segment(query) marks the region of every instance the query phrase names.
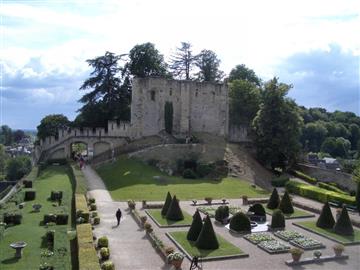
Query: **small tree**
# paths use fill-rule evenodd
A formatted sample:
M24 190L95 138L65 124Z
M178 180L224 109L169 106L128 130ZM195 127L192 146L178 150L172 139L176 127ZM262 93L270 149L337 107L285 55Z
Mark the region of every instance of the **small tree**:
M249 218L244 213L240 212L238 212L231 218L230 223L230 229L235 231L238 232L251 232L251 226Z
M267 205L267 208L271 209L275 209L278 208L280 201L280 199L276 188L274 188Z
M279 205L279 209L285 214L290 214L294 213L294 211L292 203L289 195L287 191L285 191L284 196L283 196L281 201Z
M203 226L202 220L200 214L198 210L197 209L195 213L193 216L193 220L187 235L187 239L191 241L196 241L198 238Z
M285 218L281 210L277 209L273 211L271 224L271 228L285 228Z
M320 215L317 221L316 226L322 228L333 228L335 223L334 217L333 216L329 205L328 202L326 202L323 207Z
M215 214L215 219L220 222L221 222L225 219L229 217L229 207L227 206L220 206L216 209Z
M266 215L266 212L264 208L261 204L257 203L249 207L249 212L253 212L255 215L264 216Z
M162 216L166 216L168 210L171 203L172 199L170 192L168 192L166 198L164 205L162 209L161 214Z
M183 214L179 205L179 201L177 199L175 194L172 200L166 215L166 219L176 221L181 220L185 219L184 218Z
M204 224L197 240L195 244L197 248L202 249L208 249L206 250L213 249L218 249L219 247L219 243L218 241L215 233L209 216L206 216L206 218Z
M335 233L342 235L353 235L354 233L354 232L348 213L346 207L343 207L340 216L335 225L334 228Z

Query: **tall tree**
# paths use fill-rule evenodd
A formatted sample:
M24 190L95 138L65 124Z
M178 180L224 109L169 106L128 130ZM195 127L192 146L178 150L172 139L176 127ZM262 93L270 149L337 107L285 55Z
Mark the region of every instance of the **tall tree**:
M200 81L217 82L221 81L224 76L224 72L218 69L221 61L220 61L214 51L209 50L203 50L196 56L196 60L195 64L199 69L199 71L197 75Z
M315 122L307 123L304 127L302 133L301 140L304 146L306 146L306 149L313 152L318 152L320 149L322 144L325 139L327 134L327 130L325 126L322 121L317 121Z
M5 152L5 148L3 144L0 144L0 175L4 175L5 171L6 161L7 163L7 158L8 158Z
M299 139L302 125L302 121L296 105L291 99L285 97L291 87L291 86L278 82L277 77L265 84L262 99L262 103L253 123L255 134L255 143L257 150L257 155L260 161L274 169L277 167L285 168L287 164L291 165L295 160L300 148Z
M129 56L129 62L125 65L126 71L132 75L140 77L157 76L167 77L170 75L167 71L167 65L164 60L163 56L159 52L151 42L146 43L134 46L130 51Z
M22 130L17 130L12 133L12 134L14 142L17 143L21 141L22 139L27 137L24 131Z
M9 126L5 125L2 125L0 131L0 143L5 145L7 146L11 145L13 141L12 130Z
M58 135L57 130L61 128L65 128L69 126L70 122L67 117L61 114L52 114L54 115L49 115L45 117L41 120L40 125L37 126L37 136L40 140L50 136L54 136L56 137Z
M236 67L232 69L229 75L229 82L231 82L235 80L243 80L254 84L258 86L262 85L261 84L261 81L259 77L257 76L253 70L248 68L243 64L239 65L236 66Z
M191 78L191 71L195 64L196 57L192 55L191 46L193 46L189 43L185 42L181 42L181 46L180 48L178 47L176 52L171 58L170 69L172 73L175 78L190 80Z

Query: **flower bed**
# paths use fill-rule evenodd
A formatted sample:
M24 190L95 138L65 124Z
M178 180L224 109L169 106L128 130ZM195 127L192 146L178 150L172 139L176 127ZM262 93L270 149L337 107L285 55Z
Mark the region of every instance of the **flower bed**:
M244 238L254 244L259 244L260 242L267 241L272 241L276 240L272 237L272 235L268 233L254 233L246 235L245 234Z
M276 240L272 240L274 241L264 241L259 243L258 246L260 248L271 254L286 253L290 250L290 246L284 244Z
M206 215L209 215L210 218L214 218L215 216L215 214L216 208L212 207L201 207L203 206L196 208L202 213Z
M302 237L300 238L296 238L290 241L291 244L305 250L310 250L314 249L325 248L325 246L320 242L309 237Z
M298 232L289 230L285 230L283 231L278 231L274 233L274 235L280 238L285 241L289 241L294 239L297 238L304 237L304 235Z
M238 212L242 211L243 210L239 207L234 206L230 206L229 209L229 213L233 215Z

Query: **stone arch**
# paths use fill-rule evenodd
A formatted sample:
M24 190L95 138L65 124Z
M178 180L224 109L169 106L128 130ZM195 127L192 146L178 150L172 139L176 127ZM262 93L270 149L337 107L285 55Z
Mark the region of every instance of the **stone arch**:
M75 144L84 144L86 147L86 154L83 155L86 157L87 157L89 153L89 143L85 141L81 140L73 140L69 145L69 146L68 150L69 148L70 157L73 158L72 153L74 143Z
M61 148L59 148L55 150L49 154L48 160L63 159L67 158L66 157L66 155L65 148L63 147Z
M93 148L94 156L98 155L102 153L109 152L111 155L111 151L112 147L111 143L103 141L99 141L94 143Z

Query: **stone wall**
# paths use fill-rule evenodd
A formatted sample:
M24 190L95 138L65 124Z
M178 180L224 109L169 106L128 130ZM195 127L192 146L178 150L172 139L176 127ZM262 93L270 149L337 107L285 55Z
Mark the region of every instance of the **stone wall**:
M229 125L228 140L230 142L251 142L251 140L248 135L248 127L244 125L236 126L238 125L231 125L231 124Z

